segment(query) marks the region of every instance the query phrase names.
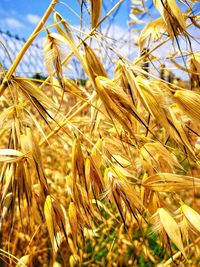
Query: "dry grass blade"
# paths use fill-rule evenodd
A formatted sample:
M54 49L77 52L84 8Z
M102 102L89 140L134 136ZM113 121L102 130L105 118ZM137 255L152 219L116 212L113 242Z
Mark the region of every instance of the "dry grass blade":
M146 178L142 185L149 188L149 189L160 192L170 192L188 189L198 187L200 187L200 179L198 178L190 177L192 176L181 175L170 173L158 173L154 175Z
M24 157L26 157L24 156L26 155L21 152L14 149L0 149L0 162L15 162L19 161Z
M97 25L100 18L102 6L102 0L90 0L91 8L90 12L91 16L92 28L95 28Z

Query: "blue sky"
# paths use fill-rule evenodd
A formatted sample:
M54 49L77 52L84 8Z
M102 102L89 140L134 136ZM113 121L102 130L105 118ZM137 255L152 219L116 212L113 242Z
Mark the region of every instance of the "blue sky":
M28 38L28 37L34 29L40 18L41 18L51 1L49 0L34 0L30 1L26 0L0 0L0 18L1 16L0 25L0 29L4 31L9 30L13 35L17 34L20 37ZM128 22L128 7L130 3L130 0L125 0L120 9L114 21L118 25L122 27L127 26ZM70 24L75 25L79 25L79 20L64 4L60 3L56 5L56 8ZM74 10L80 14L80 7L77 0L63 0L63 2L67 4ZM104 9L106 6L108 10L117 2L116 0L112 1L106 0L108 1L104 1ZM102 13L105 14L105 8ZM85 10L86 14L88 12Z
M0 30L5 32L8 31L13 35L17 35L21 38L27 39L34 29L52 0L0 0ZM115 37L118 42L114 42L110 45L115 49L115 45L117 50L121 54L132 58L137 56L138 52L138 48L134 46L134 39L129 39L130 43L126 43L127 37L129 33L128 30L128 25L130 6L131 0L124 0L113 20L112 17L115 13L105 21L102 27L104 33L109 24L109 20L112 24L111 30L109 33L111 37ZM67 20L69 24L80 28L80 19L65 5L69 5L76 13L80 14L80 8L78 0L61 0L56 6L56 10L61 13L63 17ZM117 0L103 0L103 8L101 17L103 17L107 11L109 11L113 5L119 1ZM90 25L90 17L85 7L84 9L84 19L87 25L85 29L87 32ZM159 17L159 15L156 9L152 8L150 12L153 18ZM38 39L41 47L42 47L44 36L45 33L40 35ZM165 55L167 50L166 47L158 51L158 53ZM200 30L195 29L193 33L196 36L200 36L199 32ZM196 5L196 12L200 11L200 3ZM5 52L0 50L0 58L5 56ZM199 51L199 44L195 43L194 51L198 49ZM146 1L147 7L153 1L151 0ZM48 24L53 24L52 16L48 22ZM27 62L30 62L30 57L27 53ZM131 26L133 30L138 28L137 26ZM18 51L23 44L19 43ZM145 24L142 24L139 28L144 28ZM142 19L147 22L147 17ZM185 44L184 39L183 41L183 47ZM14 48L12 51L18 50ZM105 56L109 59L108 55ZM110 56L111 60L112 56Z
M0 0L0 30L9 31L13 35L18 35L19 37L27 39L37 24L44 13L46 9L52 0ZM68 5L75 11L80 15L80 8L78 0L63 0L63 2L67 5L64 5L61 0L56 6L56 8L71 25L80 25L80 20L70 10L67 6ZM112 22L116 26L121 27L122 32L128 29L128 23L130 7L131 0L124 0L120 7L117 14ZM119 1L117 0L103 0L103 4L102 17L104 16L106 11L110 10L113 5ZM152 8L150 12L153 18L157 18L158 14L157 9ZM84 17L86 21L89 28L90 21L88 13L86 9L84 9L85 12ZM106 27L113 16L110 16L103 25L103 27ZM151 4L152 0L145 1L147 6ZM200 4L196 4L198 10L200 10ZM47 22L52 24L52 18ZM142 28L146 25L142 24Z
M27 39L30 35L43 15L45 11L51 2L51 0L34 0L30 1L26 0L0 0L0 30L4 32L9 31L13 37L17 35L20 39L22 38ZM115 26L115 30L113 26L111 28L110 34L112 37L114 33L117 39L121 40L127 34L127 30L129 15L129 10L130 0L124 0L124 2L105 22L102 26L103 31L108 27L110 20ZM55 9L67 20L70 25L75 25L78 29L80 26L80 18L73 14L67 6L68 5L76 12L80 15L80 6L77 0L64 0L60 0L60 3L57 4ZM16 45L13 45L13 41L5 42L6 35L1 35L2 41L3 43L8 45L8 49L11 53L11 57L14 58L19 51L23 43L18 41ZM117 0L103 0L102 17L119 1ZM86 23L85 32L90 28L90 17L88 12L86 8L84 8L83 16ZM7 57L0 46L0 59L3 60L5 59L4 64L8 69L10 63ZM22 62L26 63L22 69L27 69L28 70L26 66L30 66L30 56L27 52L26 58ZM44 34L40 34L37 40L42 48L43 42L46 31ZM47 24L48 25L54 23L51 16ZM117 14L112 21L112 17L117 10ZM123 49L122 53L128 50L127 49ZM40 71L43 68L39 67Z

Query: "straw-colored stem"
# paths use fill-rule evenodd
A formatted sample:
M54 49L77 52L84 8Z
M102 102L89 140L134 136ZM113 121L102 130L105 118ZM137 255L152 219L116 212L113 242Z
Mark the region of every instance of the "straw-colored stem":
M55 5L57 4L58 0L52 0L51 4L49 6L44 15L35 29L24 45L15 59L13 63L6 74L0 87L0 96L2 96L7 84L7 82L16 69L18 65L23 57L25 53L32 43L44 25L52 11Z
M89 105L90 105L91 101L96 97L96 93L94 92L91 96L89 100L82 104L75 112L65 119L64 119L62 123L57 126L45 139L41 141L39 145L40 147L44 145L51 138L57 133L72 119L77 115L86 107Z
M169 258L166 262L162 264L162 267L166 267L171 266L172 262L181 256L182 254L179 250L176 254ZM199 242L200 242L200 237L197 238L197 239L186 247L184 248L184 252L185 252L191 248L193 246Z

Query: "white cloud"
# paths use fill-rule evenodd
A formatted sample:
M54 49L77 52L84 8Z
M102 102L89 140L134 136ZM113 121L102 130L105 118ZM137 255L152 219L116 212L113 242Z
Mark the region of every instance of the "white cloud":
M18 20L14 18L6 18L4 21L7 26L11 28L22 28L24 25Z
M27 20L32 24L36 24L40 21L40 17L36 15L32 14L28 14L26 17Z

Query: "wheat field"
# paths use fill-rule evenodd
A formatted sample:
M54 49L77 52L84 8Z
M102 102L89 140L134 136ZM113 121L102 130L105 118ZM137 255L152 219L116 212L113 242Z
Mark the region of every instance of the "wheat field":
M57 10L58 0L53 0L35 29L8 70L1 68L0 102L0 202L1 206L0 219L0 266L62 267L87 266L199 266L200 258L200 190L200 90L200 51L193 49L192 44L199 41L200 26L199 3L194 0L153 0L152 4L159 14L158 18L143 22L142 30L138 31L135 40L138 55L131 59L123 56L109 45L109 40L101 31L101 26L124 1L117 2L106 14L102 14L103 0L79 1L80 9L88 7L86 15L83 11L81 21L87 15L91 21L87 32L80 30L80 36ZM48 75L45 80L16 76L17 67L34 40L41 32L45 32L44 51L44 62ZM132 0L129 12L131 16L130 24L136 27L138 14L152 13L145 1ZM113 61L114 73L110 75L98 50L91 45L91 41L106 47L108 54L113 52L118 59ZM158 56L167 43L171 48L165 58L186 80L164 78L170 72ZM74 57L77 61L86 78L84 82L67 76L66 71ZM161 69L161 75L156 75L153 69L154 65ZM53 17L53 24L47 26L46 22L49 17ZM195 31L195 37L190 32L191 26ZM186 49L180 45L186 44Z

